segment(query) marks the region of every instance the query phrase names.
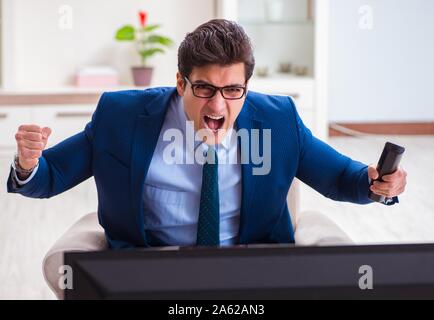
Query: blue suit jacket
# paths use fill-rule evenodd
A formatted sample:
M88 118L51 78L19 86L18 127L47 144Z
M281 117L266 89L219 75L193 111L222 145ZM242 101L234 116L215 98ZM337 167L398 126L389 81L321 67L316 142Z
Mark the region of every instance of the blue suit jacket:
M171 97L176 92L175 88L155 88L143 91L124 91L103 94L91 121L83 131L44 151L40 159L38 172L29 183L21 187L16 184L11 174L8 180L8 192L16 193L35 198L49 198L65 191L94 176L98 193L98 216L111 248L123 248L148 245L144 227L143 204L143 189L146 176ZM237 129L272 129L271 154L271 172L267 175L252 175L253 163L242 164L242 200L240 218L239 240L241 244L254 243L294 243L294 234L286 202L287 192L295 176L325 196L335 200L364 204L372 201L368 198L369 185L366 166L339 153L323 142L315 138L302 122L291 99L283 96L272 96L249 92L236 124Z

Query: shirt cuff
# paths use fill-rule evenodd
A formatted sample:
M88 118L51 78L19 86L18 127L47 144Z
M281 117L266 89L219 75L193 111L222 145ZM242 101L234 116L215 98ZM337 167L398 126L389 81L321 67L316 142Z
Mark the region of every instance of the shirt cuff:
M17 175L15 165L13 161L11 165L11 166L13 169L13 176L18 185L22 186L23 185L27 184L35 175L38 170L39 166L39 162L37 165L33 170L30 176L25 180L20 180Z
M396 196L392 198L386 198L384 202L383 203L384 205L389 206L393 205L397 203L399 203L399 198Z

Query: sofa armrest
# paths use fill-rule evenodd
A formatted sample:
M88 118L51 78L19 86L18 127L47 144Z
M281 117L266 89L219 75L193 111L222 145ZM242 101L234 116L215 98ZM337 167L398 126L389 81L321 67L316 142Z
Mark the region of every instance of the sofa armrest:
M287 196L287 202L291 220L292 225L294 229L295 230L297 226L297 218L299 214L300 198L300 184L301 182L296 178L294 178Z
M319 212L311 211L303 211L297 218L297 227L295 230L295 243L298 245L310 246L311 245L323 246L330 245L350 245L355 243L351 239L338 225L325 215Z
M86 215L79 220L70 228L64 233L48 252L45 256L43 262L43 272L45 280L58 299L63 299L64 295L63 291L59 286L59 280L62 275L59 270L60 267L64 265L64 252L69 251L85 252L86 251L99 251L106 250L108 246L106 240L103 228L99 225L97 215L96 213L91 213Z

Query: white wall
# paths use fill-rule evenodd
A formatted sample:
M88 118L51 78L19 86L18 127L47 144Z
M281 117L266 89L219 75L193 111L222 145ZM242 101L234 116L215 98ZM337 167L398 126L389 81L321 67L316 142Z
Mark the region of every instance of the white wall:
M308 17L308 4L307 0L275 0L271 1L263 0L239 0L237 20L244 26L245 30L252 40L254 49L257 67L267 67L271 73L278 71L280 63L290 63L294 66L304 66L308 67L309 76L314 74L314 26L312 22L305 21ZM311 11L311 15L315 14Z
M409 121L434 121L434 0L331 0L330 96L329 121L354 122ZM373 19L373 30L363 30L359 28L359 8L364 5L372 7Z
M138 24L137 13L139 9L149 11L149 23L160 23L164 27L158 31L173 38L177 44L166 54L154 58L148 62L156 67L153 85L173 85L177 68L177 48L187 32L191 31L200 24L212 18L214 14L213 0L141 0L90 0L4 0L10 9L7 14L13 15L13 19L8 18L9 24L4 32L12 33L8 38L14 40L10 42L8 63L10 78L4 80L7 85L15 87L31 87L40 86L47 87L71 84L75 70L80 66L108 64L115 67L120 71L122 84L131 84L130 65L140 63L131 43L119 43L114 40L115 29L126 23ZM59 8L63 5L72 6L73 20L72 30L59 28Z
M250 37L253 43L256 62L256 67L267 67L270 73L278 72L280 63L290 63L294 66L307 66L309 75L312 76L314 72L314 28L313 24L301 24L283 25L268 25L246 26L245 30Z

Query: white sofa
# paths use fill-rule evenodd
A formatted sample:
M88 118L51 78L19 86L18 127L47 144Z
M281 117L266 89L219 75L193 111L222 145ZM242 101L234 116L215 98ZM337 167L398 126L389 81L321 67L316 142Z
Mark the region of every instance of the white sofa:
M68 230L63 234L48 252L43 261L43 273L46 281L51 289L59 299L63 299L63 291L58 285L61 274L59 270L63 263L63 255L65 251L76 251L80 252L89 251L99 251L107 249L107 243L105 237L103 228L99 225L96 213L90 213L80 219ZM295 240L297 245L305 246L312 245L349 245L353 243L346 233L325 215L318 212L310 211L299 213L299 182L295 181L291 187L288 196L288 203L295 232Z

